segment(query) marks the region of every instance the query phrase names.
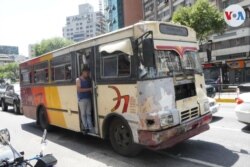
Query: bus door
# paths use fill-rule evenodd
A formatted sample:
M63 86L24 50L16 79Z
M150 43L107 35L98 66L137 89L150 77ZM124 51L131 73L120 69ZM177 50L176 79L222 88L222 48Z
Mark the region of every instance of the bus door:
M91 48L87 49L85 49L77 52L77 70L78 78L81 74L82 68L86 66L90 68L90 75L92 82L92 118L92 123L94 127L94 134L98 135L99 134L98 117L97 109L96 104L96 83L94 77L94 69L93 65L94 65L92 57L93 58L94 56ZM80 120L80 125L81 123L82 125L81 117L81 113L79 116ZM81 130L83 130L83 126L81 125Z

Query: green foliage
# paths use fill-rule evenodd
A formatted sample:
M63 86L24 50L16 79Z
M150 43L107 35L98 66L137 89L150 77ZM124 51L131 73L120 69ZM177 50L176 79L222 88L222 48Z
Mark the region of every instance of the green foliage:
M222 33L224 30L226 25L224 20L223 15L215 6L208 2L208 0L197 0L195 4L189 7L181 7L174 12L172 20L173 22L181 24L192 28L196 31L198 40L200 41L207 40L208 36L215 33Z
M74 43L74 42L65 38L57 37L52 38L43 40L38 44L36 44L34 48L35 50L35 54L36 56L40 56L41 55L49 52L52 51L59 49L63 47L65 47Z
M0 78L5 79L11 79L12 81L16 81L19 77L19 73L18 68L19 70L19 65L16 63L11 63L1 66L0 67Z

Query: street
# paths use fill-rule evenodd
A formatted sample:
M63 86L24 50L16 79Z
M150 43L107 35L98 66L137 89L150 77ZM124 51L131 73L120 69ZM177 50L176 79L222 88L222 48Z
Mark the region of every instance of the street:
M247 126L237 121L234 111L233 111L235 104L221 104L218 112L214 115L212 123L210 125L210 130L204 133L194 137L169 149L157 151L153 151L145 149L139 156L132 158L123 157L117 154L113 151L109 142L90 136L85 136L81 134L67 130L56 128L48 134L48 144L45 153L52 153L58 160L57 166L64 167L75 166L73 167L84 166L93 167L100 166L117 166L121 167L130 166L153 166L157 167L166 166L191 167L206 166L219 166L250 167L250 127ZM40 142L43 131L34 123L36 122L21 115L14 115L11 110L7 112L0 112L0 129L5 128L9 129L11 136L11 142L18 151L24 151L26 159L40 153Z

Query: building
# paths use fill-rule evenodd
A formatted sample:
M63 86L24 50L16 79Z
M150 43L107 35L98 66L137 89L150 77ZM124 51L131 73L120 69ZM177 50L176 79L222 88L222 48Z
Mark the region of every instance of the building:
M28 57L21 55L19 55L15 57L14 60L15 62L20 63L25 61L29 58Z
M94 12L94 8L90 4L86 3L87 4L79 5L79 14L74 16L70 16L66 18L66 25L63 29L63 37L78 42L86 39L92 37L102 34L106 32L104 20L104 16L101 11L97 12Z
M143 0L143 8L144 20L151 20L166 21L170 21L172 17L174 11L180 6L187 6L191 5L196 1L194 0Z
M19 52L19 50L17 46L12 46L0 45L0 65L3 65L8 63L15 62L15 57L18 56Z
M136 23L143 19L142 4L142 0L104 0L105 11L105 15L107 26L108 31L113 31L123 27L125 27Z
M29 58L35 57L36 56L35 53L35 44L29 44L28 49L28 54Z
M246 15L246 19L244 24L239 27L234 28L232 27L227 27L226 31L222 34L215 34L210 37L209 42L205 44L201 47L201 51L200 56L203 63L205 75L206 78L217 79L215 78L221 77L224 84L237 84L246 82L250 82L250 9L250 0L239 0L237 3L245 9ZM222 12L226 7L232 4L236 4L235 1L227 0L223 0L217 5ZM211 51L211 61L208 61L207 55L207 51Z
M0 54L13 55L18 55L19 54L19 50L17 46L10 46L0 45Z
M14 62L16 61L8 56L9 55L4 54L0 54L0 65L3 65Z

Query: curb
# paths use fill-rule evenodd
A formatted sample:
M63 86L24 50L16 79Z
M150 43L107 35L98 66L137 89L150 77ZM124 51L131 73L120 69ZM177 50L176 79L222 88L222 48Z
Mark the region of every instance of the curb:
M222 98L218 98L214 100L216 100L216 102L227 103L235 103L236 102L235 99L228 99L224 98L226 99Z

